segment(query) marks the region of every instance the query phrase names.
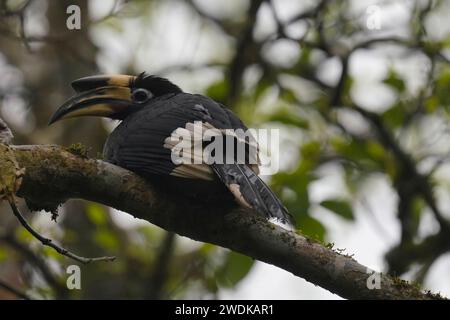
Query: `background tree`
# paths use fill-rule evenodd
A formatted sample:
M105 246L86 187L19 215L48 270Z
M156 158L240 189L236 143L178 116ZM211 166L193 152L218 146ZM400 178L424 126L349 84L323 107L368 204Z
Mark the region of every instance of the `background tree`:
M449 154L448 134L450 74L449 60L450 26L444 17L450 10L446 1L383 2L372 6L344 1L323 1L299 4L283 1L241 1L212 4L206 1L113 1L106 5L104 1L77 1L82 13L82 29L69 31L66 27L68 1L0 1L0 69L4 79L0 84L0 112L15 134L15 144L39 144L54 143L66 146L80 142L90 148L89 154L94 157L101 152L102 145L113 124L99 119L76 120L48 128L46 124L50 115L63 100L72 94L69 83L78 77L98 73L138 73L144 70L168 77L188 91L201 92L232 107L249 126L282 128L281 172L267 179L295 217L301 233L322 241L336 242L323 221L352 222L362 214L368 216L383 237L387 229L382 218L395 214L399 225L397 241L385 254L386 271L424 283L435 261L445 259L447 266L450 247L448 158ZM87 256L114 255L121 258L111 264L91 264L83 269L83 291L68 291L65 287L65 266L74 263L39 245L16 223L5 205L0 210L0 280L32 297L59 298L217 298L244 279L255 264L251 258L209 244L195 243L147 224L132 223L106 207L90 202L71 200L59 210L58 224L49 224L50 215L29 213L35 225L74 251ZM395 196L383 200L394 202L393 208L382 204L375 183ZM14 297L12 291L1 291L5 296ZM176 34L184 29L189 38ZM372 65L375 56L382 60ZM30 210L37 205L28 203Z

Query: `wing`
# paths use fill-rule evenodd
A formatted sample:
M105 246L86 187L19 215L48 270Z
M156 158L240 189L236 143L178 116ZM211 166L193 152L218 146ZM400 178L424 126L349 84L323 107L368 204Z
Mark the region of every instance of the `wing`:
M215 175L210 166L200 163L191 163L176 164L173 160L173 148L180 142L181 138L193 137L193 131L200 125L202 130L219 130L220 134L225 134L225 129L238 129L247 130L240 120L229 110L210 99L201 95L179 94L174 96L167 96L160 98L127 118L111 133L105 145L104 152L104 158L108 161L128 169L142 175L169 175L191 179L214 180ZM195 148L190 155L184 154L200 161L203 155L202 150ZM194 143L202 143L202 141L194 141ZM257 166L254 166L253 170L257 170Z
M236 129L240 129L245 133L247 128L238 117L225 107L204 96L187 94L182 93L171 97L161 98L124 120L110 136L105 148L105 158L111 162L135 172L143 176L155 175L168 175L188 179L213 180L219 179L229 190L241 205L252 208L269 218L273 217L285 222L290 221L288 212L271 190L258 176L257 146L255 140L247 135L243 137L236 133ZM203 135L196 136L195 131L200 130L209 130L218 137L231 138L236 145L244 145L245 159L244 163L237 161L237 152L234 151L232 160L220 163L204 163L204 156L203 151L206 146ZM189 148L181 148L182 156L192 161L176 162L181 158L174 159L173 155L180 155L180 140L191 138ZM228 159L227 148L222 151Z

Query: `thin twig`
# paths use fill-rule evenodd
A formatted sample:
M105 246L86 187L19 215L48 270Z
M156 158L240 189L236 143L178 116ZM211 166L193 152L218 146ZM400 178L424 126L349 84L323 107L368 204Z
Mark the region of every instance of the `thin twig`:
M41 235L31 227L23 216L20 212L13 200L12 199L9 203L14 214L25 229L29 232L45 246L48 246L54 249L59 253L63 255L71 258L81 263L85 264L96 261L113 261L116 257L113 256L109 257L109 256L89 258L79 256L71 252L52 242L52 239L46 238Z

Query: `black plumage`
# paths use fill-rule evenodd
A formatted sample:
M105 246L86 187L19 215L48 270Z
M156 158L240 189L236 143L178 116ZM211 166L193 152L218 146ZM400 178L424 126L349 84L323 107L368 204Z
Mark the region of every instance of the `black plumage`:
M243 163L211 164L175 164L171 157L174 136L190 131L194 123L200 123L225 135L224 129L238 129L247 130L247 128L237 116L226 107L205 96L181 92L180 88L163 78L142 74L123 83L129 87L131 101L129 107L113 113L108 117L122 120L108 138L104 148L104 159L112 163L132 171L148 179L157 179L174 191L178 190L188 194L207 199L214 193L225 198L232 199L231 194L241 205L253 208L258 212L269 218L275 218L285 222L289 222L289 214L280 201L270 189L258 176L257 166ZM74 83L74 88L83 96L87 92L96 92L98 105L98 86L108 88L108 76L82 79ZM52 122L62 117L63 113L68 113L77 98L73 98L53 116ZM85 99L82 103L89 104ZM112 101L109 97L108 104ZM204 142L203 147L208 144Z

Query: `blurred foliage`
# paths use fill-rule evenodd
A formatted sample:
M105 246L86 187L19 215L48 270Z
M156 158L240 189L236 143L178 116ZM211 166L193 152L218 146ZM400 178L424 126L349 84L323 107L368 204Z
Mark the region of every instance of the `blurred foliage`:
M118 65L111 68L124 73L142 72L139 54L143 48L150 51L145 66L148 72L165 75L172 79L209 80L197 90L234 109L250 127L280 127L284 134L281 143L292 154L282 153L283 170L270 178L270 183L295 218L298 232L321 241L331 241L323 216L330 215L350 223L366 212L355 212L362 199L372 197L368 181L381 176L398 200L392 214L398 218L401 232L400 240L386 255L387 271L400 275L419 264L419 271L412 277L421 282L435 261L450 250L448 213L444 213L438 204L449 199L437 199L437 190L449 190L449 180L441 172L449 166L448 125L440 132L432 134L440 122L449 123L450 90L449 33L438 38L429 36L430 28L426 23L430 16L449 9L446 1L413 1L411 6L404 6L414 18L405 23L406 32L398 34L388 26L389 36L367 29L364 10L359 12L347 1L320 1L305 5L285 18L279 18L278 0L243 2L228 14L209 8L196 1L112 1L111 10L99 18L97 12L85 14L81 31L69 31L65 29L66 7L74 1L10 1L0 0L0 68L8 81L0 83L0 112L10 122L18 144L53 143L68 145L79 142L92 148L91 156L100 152L111 125L98 119L82 119L47 128L48 117L62 101L72 94L68 84L80 76L111 71L105 66L113 60ZM252 259L209 244L194 243L146 224L125 222L116 217L123 215L97 204L70 200L62 209L59 225L41 223L48 215L29 214L31 219L66 247L84 256L116 255L116 262L82 265L82 290L65 290L65 268L72 263L51 250L42 248L10 218L5 207L0 210L0 277L34 297L51 298L149 298L217 298L221 288L232 289L247 276L255 263ZM199 23L198 37L209 32L209 41L220 49L203 63L175 63L158 69L158 52L168 50L157 37L171 36L166 23L163 29L155 27L158 16L167 14L167 8L182 8L192 25ZM384 76L374 83L393 94L393 101L381 108L368 107L355 95L362 78L355 76L350 67L356 52L386 54L391 59ZM342 186L320 199L312 196L311 187L327 178L323 168L331 168L340 174ZM411 79L396 68L400 61L412 57L425 60L420 83L412 87ZM130 56L121 60L122 54L108 52L104 43L109 38L128 48ZM428 213L440 227L434 234L419 233L420 225ZM341 74L334 81L323 68L331 62L338 63ZM280 45L281 41L294 46L295 59L287 59ZM35 35L26 26L27 19L34 19L35 25L48 25ZM88 6L86 1L77 1L84 13L98 6ZM258 32L258 25L275 25L270 31ZM270 46L277 47L275 56L268 53ZM128 37L129 24L133 25L133 37ZM205 70L218 75L210 78ZM13 296L0 292L0 298ZM131 38L140 39L136 46Z

